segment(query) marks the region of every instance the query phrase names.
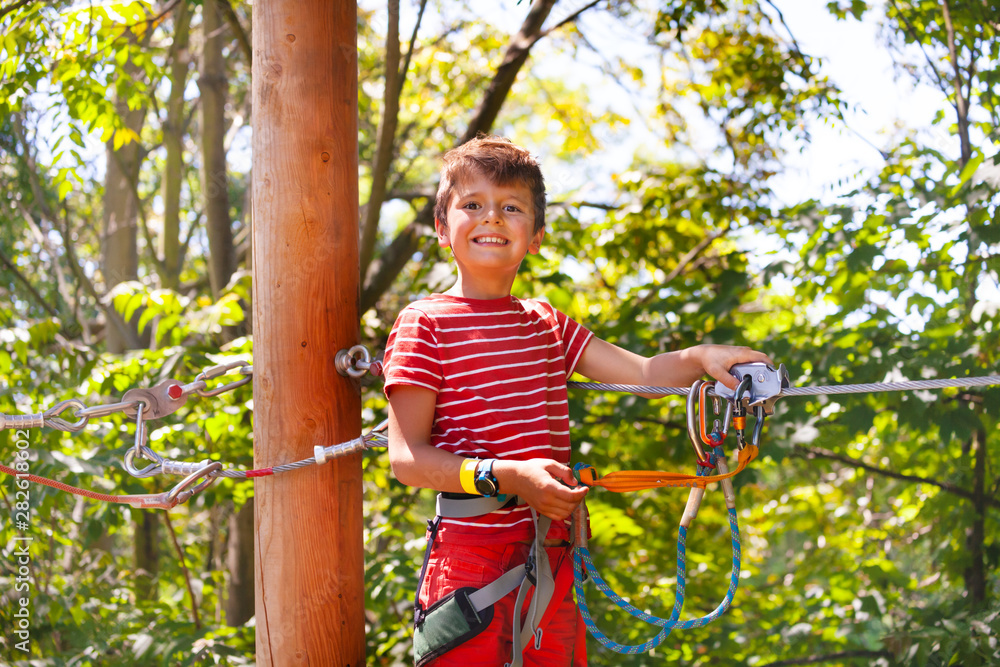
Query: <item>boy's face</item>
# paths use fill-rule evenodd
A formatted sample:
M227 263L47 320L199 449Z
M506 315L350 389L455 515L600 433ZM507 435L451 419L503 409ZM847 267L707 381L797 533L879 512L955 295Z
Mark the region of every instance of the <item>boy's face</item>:
M533 197L529 187L519 183L498 185L478 173L469 173L455 185L448 205L446 221L436 220L435 224L440 246L452 248L462 281L495 279L502 276L512 282L520 263L528 252L537 255L545 230L534 231Z

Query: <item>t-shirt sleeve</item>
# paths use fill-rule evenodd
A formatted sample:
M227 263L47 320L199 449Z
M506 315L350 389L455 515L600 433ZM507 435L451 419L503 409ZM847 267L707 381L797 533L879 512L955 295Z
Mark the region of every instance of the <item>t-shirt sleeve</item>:
M560 329L566 363L566 371L567 379L573 374L583 352L587 345L593 337L593 333L585 327L560 311L553 309Z
M384 361L384 390L387 396L393 386L400 385L418 386L432 390L436 393L440 390L443 378L442 367L437 350L432 319L418 308L409 307L401 311L388 338Z

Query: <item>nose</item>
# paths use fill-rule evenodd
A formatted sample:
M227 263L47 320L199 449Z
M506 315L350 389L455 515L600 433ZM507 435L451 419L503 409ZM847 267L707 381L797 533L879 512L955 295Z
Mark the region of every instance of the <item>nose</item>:
M491 203L484 208L485 213L483 222L487 224L494 222L498 224L503 224L502 208L499 204Z

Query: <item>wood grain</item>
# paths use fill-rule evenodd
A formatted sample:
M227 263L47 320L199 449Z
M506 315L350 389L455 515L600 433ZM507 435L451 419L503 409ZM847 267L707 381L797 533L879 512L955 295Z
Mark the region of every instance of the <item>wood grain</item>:
M336 352L358 343L358 219L356 2L352 0L259 0L253 4L253 270L255 467L266 467L311 457L314 446L335 444L355 438L361 432L359 392L349 380L337 374L333 362ZM363 665L365 655L361 460L356 454L318 466L255 480L257 661L262 665Z

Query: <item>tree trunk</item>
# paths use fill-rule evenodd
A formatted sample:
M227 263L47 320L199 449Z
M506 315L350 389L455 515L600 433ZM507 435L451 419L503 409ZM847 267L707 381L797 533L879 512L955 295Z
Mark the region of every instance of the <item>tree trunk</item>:
M228 81L222 52L226 27L217 0L206 0L203 6L203 28L204 42L199 86L201 95L203 186L210 257L209 262L210 284L213 295L217 298L226 286L234 270L233 261L234 256L233 237L229 212L229 199L225 144L225 106Z
M226 623L231 626L241 626L253 617L255 612L254 563L254 519L253 498L249 498L236 514L230 514L227 550L227 568L230 574L226 604Z
M103 204L102 271L107 292L120 283L138 279L137 231L138 227L138 204L135 187L139 172L139 146L137 142L129 142L114 151L112 138L106 148L106 178ZM145 108L129 111L123 102L119 102L118 107L127 127L139 134L144 120ZM123 353L130 343L116 328L108 325L106 339L108 352ZM134 323L126 323L133 331L136 327Z
M987 433L981 425L973 434L969 454L973 460L973 512L972 525L967 533L966 546L970 562L964 573L968 601L974 610L985 608L988 587L985 554L985 526L987 498L985 484L988 464Z
M182 185L184 181L183 143L185 122L184 113L184 95L190 58L188 48L190 20L190 12L186 0L174 11L174 38L171 50L170 81L171 87L167 103L167 118L163 128L163 140L166 154L163 181L163 230L160 237L159 252L163 265L160 282L163 287L177 289L182 266L180 231L180 200Z
M510 39L504 58L471 120L465 134L455 145L461 145L478 134L490 131L520 70L527 61L531 48L544 35L543 26L557 0L541 0L532 5L518 33ZM365 276L365 283L360 302L360 312L363 313L375 305L381 295L388 289L427 236L433 229L433 211L434 203L432 199L417 215L413 222L400 232L379 259L371 262Z
M314 455L314 447L349 441L362 431L360 391L349 379L339 376L330 362L339 349L347 349L359 341L357 0L258 0L253 3L253 166L254 466L265 468ZM289 474L254 479L256 624L257 662L262 665L361 665L365 663L364 567L361 455L356 452Z
M157 585L159 570L158 528L159 518L152 510L132 509L135 570L134 583L134 590L137 598L143 600L155 600L159 591Z
M382 119L379 125L375 157L372 164L371 177L372 182L369 200L366 206L361 232L359 253L360 257L360 272L363 277L373 256L381 210L385 195L389 172L395 147L395 138L398 121L399 99L401 90L399 69L400 59L399 26L400 4L399 0L388 0L388 25L386 41L385 88Z

